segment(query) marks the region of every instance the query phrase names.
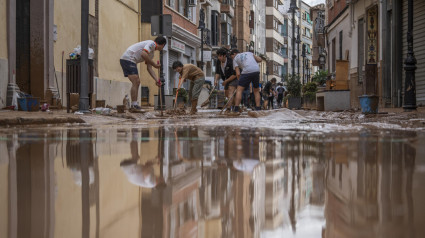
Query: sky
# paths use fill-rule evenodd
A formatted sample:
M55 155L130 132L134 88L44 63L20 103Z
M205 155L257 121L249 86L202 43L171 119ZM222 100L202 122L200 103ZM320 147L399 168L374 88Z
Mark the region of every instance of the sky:
M314 6L321 3L325 3L325 0L302 0L311 6Z

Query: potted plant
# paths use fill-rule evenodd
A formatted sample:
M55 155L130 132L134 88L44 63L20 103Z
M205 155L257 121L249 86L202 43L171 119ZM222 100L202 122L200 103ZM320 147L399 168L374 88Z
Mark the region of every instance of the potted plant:
M181 88L177 90L177 106L180 107L184 107L184 106L188 101L188 95L187 91L183 88Z
M312 81L316 83L318 87L326 87L326 82L328 75L328 71L326 70L320 70L316 72L314 76L313 74Z
M293 75L287 75L285 78L287 88L288 92L287 98L288 100L288 108L291 109L300 109L301 107L301 83L299 79L299 76Z
M304 107L308 109L314 109L316 106L316 100L317 84L314 82L310 82L304 85L303 84L302 91L303 95Z

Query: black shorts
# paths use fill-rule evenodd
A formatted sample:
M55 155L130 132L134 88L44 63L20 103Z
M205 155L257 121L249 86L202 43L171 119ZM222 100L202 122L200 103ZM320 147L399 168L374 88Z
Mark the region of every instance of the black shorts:
M128 75L138 75L138 73L137 64L127 60L120 59L120 63L125 77L128 77Z
M244 87L245 88L249 87L249 85L252 81L253 87L254 88L259 88L259 80L260 72L252 72L254 73L242 74L241 74L239 78L239 82L238 86Z

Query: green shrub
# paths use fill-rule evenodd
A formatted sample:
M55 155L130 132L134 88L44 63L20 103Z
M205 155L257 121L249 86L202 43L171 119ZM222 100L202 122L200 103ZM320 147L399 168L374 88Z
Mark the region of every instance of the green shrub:
M318 70L312 78L312 81L317 83L317 85L322 86L326 83L327 77L328 75L328 71L326 70L319 70L319 72Z
M301 95L301 83L298 75L286 75L285 78L286 85L288 92L288 97L300 97Z

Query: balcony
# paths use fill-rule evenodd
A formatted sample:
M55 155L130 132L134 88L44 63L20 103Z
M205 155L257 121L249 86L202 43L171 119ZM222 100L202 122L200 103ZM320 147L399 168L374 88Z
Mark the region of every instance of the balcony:
M273 61L281 65L285 64L284 63L284 59L280 54L273 52L268 52L266 53L268 58L269 58L269 60Z
M273 38L277 41L282 44L284 43L284 38L280 33L273 29L267 29L266 32L266 37L269 38Z
M205 4L211 6L212 6L211 0L200 0L198 1L202 4Z
M280 23L284 23L284 17L282 13L280 11L273 7L266 7L266 15L270 15L275 16Z
M221 13L225 13L229 15L229 16L233 18L234 16L234 9L231 5L227 4L221 4L220 11Z

